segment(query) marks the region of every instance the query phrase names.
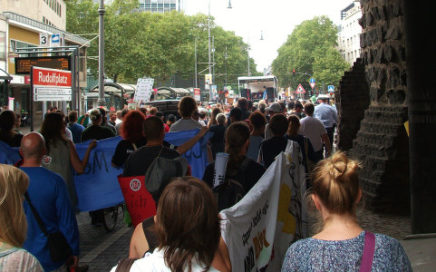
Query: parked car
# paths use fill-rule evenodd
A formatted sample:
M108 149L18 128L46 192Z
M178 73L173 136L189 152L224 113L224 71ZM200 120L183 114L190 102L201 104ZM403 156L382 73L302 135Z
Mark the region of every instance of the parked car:
M150 102L144 103L150 106L155 107L166 116L170 114L175 114L173 115L179 116L178 111L178 104L181 98L185 96L190 96L191 94L187 89L181 88L163 87L159 87L156 94L152 94Z

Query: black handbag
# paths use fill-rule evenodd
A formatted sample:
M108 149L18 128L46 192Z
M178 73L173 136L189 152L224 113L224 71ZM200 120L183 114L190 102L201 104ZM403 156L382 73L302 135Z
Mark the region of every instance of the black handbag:
M68 257L72 256L72 250L64 236L61 232L49 233L48 232L41 218L31 202L27 192L25 194L25 198L28 203L33 214L41 230L47 238L47 244L50 254L51 260L54 262L66 261Z

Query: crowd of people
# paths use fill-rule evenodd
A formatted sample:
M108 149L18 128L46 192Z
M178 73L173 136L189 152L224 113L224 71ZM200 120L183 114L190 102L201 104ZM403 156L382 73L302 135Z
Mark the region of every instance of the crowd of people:
M309 101L252 102L244 98L238 99L235 105L217 105L202 109L193 98L188 96L181 99L178 106L179 117L173 114L166 115L155 108L124 109L117 112L109 112L102 108L97 108L80 117L74 110L66 116L61 111L53 110L46 114L40 130L23 135L16 130L16 114L7 110L0 113L0 140L13 147L19 147L22 159L14 166L0 165L0 271L63 271L72 267L77 271L87 271L87 266L79 266L79 233L76 219L77 195L72 174L83 174L92 150L98 141L120 135L121 139L115 148L111 166L123 169L123 177L145 176L156 158L175 160L190 149L208 132L212 134L208 141L209 162L201 180L190 176L186 169L165 173L158 190L151 192L157 207L157 214L136 225L130 243L129 258L123 259L111 271L232 271L229 254L220 233L219 211L232 206L249 192L291 140L296 142L300 150L305 170L308 175L309 199L321 216L322 227L313 237L300 240L289 246L281 271L357 271L367 260L361 257L369 250L373 256L371 263L373 271L411 271L410 263L400 243L391 237L365 231L357 224L356 209L362 195L358 180L359 163L349 158L342 152L333 152L333 133L338 120L336 109L323 97L316 106ZM215 185L215 159L220 152L229 155L224 180L225 188ZM165 141L166 133L194 130L198 129L196 136L177 147ZM53 233L60 235L67 246L66 254L56 259L48 242ZM88 142L88 148L83 158L79 157L74 144ZM90 212L92 224L99 225L102 215L101 211ZM367 240L373 240L373 248L367 249Z

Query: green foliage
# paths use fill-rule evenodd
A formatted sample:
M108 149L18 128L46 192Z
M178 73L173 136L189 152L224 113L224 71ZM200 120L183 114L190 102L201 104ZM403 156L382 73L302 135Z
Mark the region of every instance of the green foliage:
M117 81L135 83L138 77L154 77L157 87L169 81L176 74L189 81L194 83L195 63L195 40L197 40L197 52L198 72L204 71L197 76L200 85L207 70L208 54L208 34L207 29L208 17L201 14L189 16L174 11L166 14L134 11L138 4L138 0L115 0L110 6L106 6L105 21L105 75ZM227 79L227 85L231 85L237 90L237 77L247 75L247 46L240 37L236 36L234 32L226 31L220 27L215 25L212 17L211 22L211 33L214 37L215 51L215 83L222 89ZM91 0L72 0L67 2L67 31L74 33L98 33L98 5ZM96 39L88 49L88 56L98 56L98 39ZM93 74L97 74L98 62L94 60L88 60L88 65ZM254 60L250 58L251 74L256 75L256 67ZM84 37L91 39L93 35Z
M300 25L296 26L291 35L289 35L287 41L279 48L277 57L272 63L273 72L278 78L282 87L286 87L291 86L294 90L300 82L306 89L310 88L308 82L311 74L315 78L318 84L330 84L337 85L345 70L349 68L348 64L342 57L336 48L337 44L337 29L331 20L324 16L320 16L310 20L303 21ZM291 72L295 69L295 75Z

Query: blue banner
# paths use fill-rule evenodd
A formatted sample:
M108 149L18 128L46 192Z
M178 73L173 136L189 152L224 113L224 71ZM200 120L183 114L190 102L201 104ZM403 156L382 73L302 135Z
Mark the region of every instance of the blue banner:
M78 200L78 209L82 211L91 211L114 206L124 201L124 199L117 179L118 175L122 174L122 169L113 168L111 161L117 145L121 138L122 137L114 137L98 141L96 147L91 151L88 163L84 173L74 177ZM76 146L79 157L83 158L88 147L89 142L78 144Z
M181 155L186 158L192 170L192 176L202 179L205 170L208 163L208 159L207 144L209 139L213 136L213 132L209 132L201 139L189 150L185 154ZM165 141L166 141L175 146L179 146L185 143L196 135L199 131L199 129L194 130L168 133L165 136Z
M0 141L0 163L5 164L14 164L20 160L21 158L19 154L19 148L17 147L10 147L9 145L2 141Z
M111 160L117 145L122 137L114 137L98 141L96 147L91 151L88 164L83 174L74 176L75 183L78 199L78 209L82 211L91 211L114 206L124 201L118 181L117 177L122 174L122 169L118 169L112 166ZM189 150L183 155L188 161L192 170L192 176L202 179L206 167L208 163L207 142L213 134L209 132ZM17 148L12 148L5 143L0 142L0 163L9 164L13 164L20 160L20 156ZM195 136L199 130L194 130L170 133L166 133L165 140L175 146L180 146ZM76 144L76 149L80 158L84 158L89 142L86 143Z

